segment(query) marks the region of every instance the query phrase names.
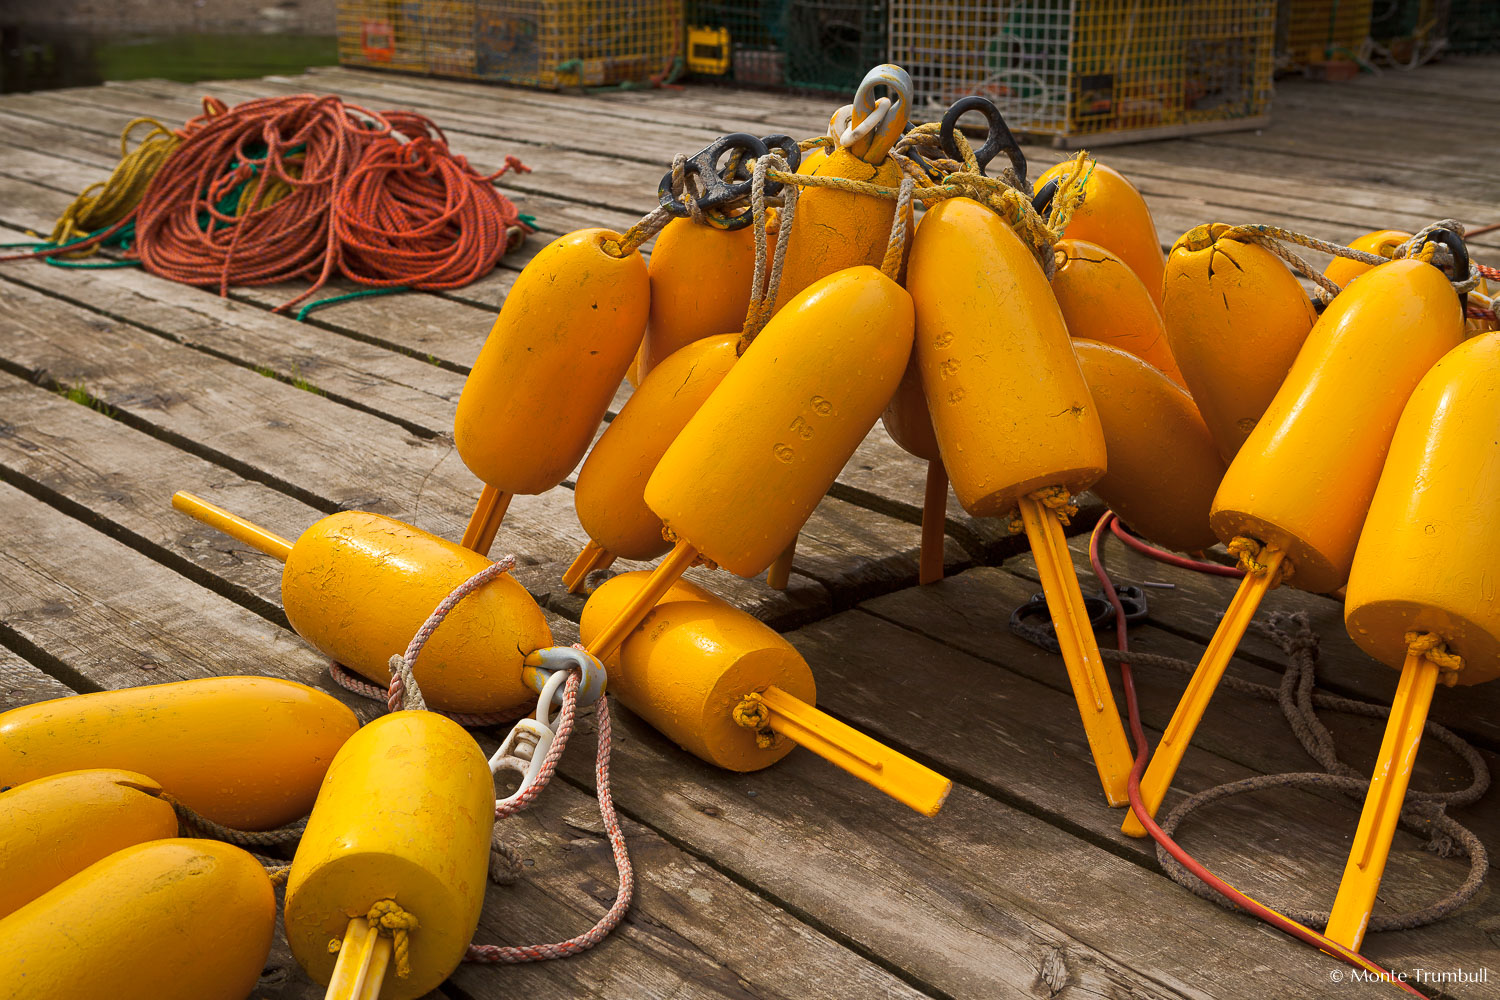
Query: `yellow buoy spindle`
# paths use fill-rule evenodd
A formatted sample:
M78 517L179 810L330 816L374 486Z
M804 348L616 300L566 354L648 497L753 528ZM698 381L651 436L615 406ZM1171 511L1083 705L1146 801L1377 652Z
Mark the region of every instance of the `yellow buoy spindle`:
M1140 789L1150 812L1159 806L1207 704L1265 593L1285 579L1312 593L1329 593L1346 583L1362 527L1404 405L1428 369L1463 338L1462 312L1447 276L1420 260L1399 260L1375 267L1337 297L1312 328L1281 386L1222 479L1210 516L1211 528L1241 559L1248 572L1204 655L1143 778ZM1130 836L1145 836L1145 828L1132 812L1122 828Z
M1104 433L1051 287L1031 251L997 215L971 199L954 197L927 211L913 241L907 282L917 306L916 356L941 458L961 504L974 516L1009 517L1016 508L1034 555L1092 755L1109 804L1127 803L1126 783L1132 759L1089 621L1058 516L1070 494L1082 491L1106 472Z
M680 746L709 763L741 772L765 769L799 744L919 812L934 816L951 788L949 780L815 708L816 688L810 668L790 643L765 625L691 583L678 580L656 591L641 622L605 660L612 695ZM640 592L654 585L650 573L625 573L606 582L590 598L580 622L581 638L593 648L600 627L621 617L621 608L638 604Z
M1500 448L1493 433L1500 424L1500 332L1468 339L1436 364L1412 394L1403 412L1361 534L1348 585L1344 619L1351 639L1374 658L1402 673L1355 837L1326 933L1333 940L1354 949L1360 948L1391 845L1436 683L1468 686L1500 677L1500 605L1494 587L1494 554L1500 547Z
M927 463L922 513L919 556L919 583L924 585L942 580L945 571L944 549L949 482L932 425L922 385L921 371L914 357L906 370L896 391L882 416L882 422L893 440L904 450Z

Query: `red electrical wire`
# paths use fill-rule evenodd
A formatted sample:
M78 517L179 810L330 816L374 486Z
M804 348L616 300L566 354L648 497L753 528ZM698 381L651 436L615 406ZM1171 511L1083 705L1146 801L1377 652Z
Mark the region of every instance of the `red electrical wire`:
M1116 517L1111 516L1110 527L1115 536L1131 548L1163 563L1211 575L1239 578L1244 577L1244 572L1241 568L1191 559L1152 545L1128 533Z
M1354 966L1368 971L1411 995L1426 999L1424 995L1376 963L1262 904L1220 879L1192 857L1158 826L1147 809L1140 791L1140 783L1149 759L1149 752L1140 715L1132 671L1128 663L1121 663L1120 670L1135 757L1128 781L1128 792L1132 809L1151 837L1197 878L1240 907L1265 922ZM1116 514L1107 511L1092 531L1089 544L1089 557L1092 568L1115 612L1117 649L1128 653L1128 636L1125 612L1111 579L1104 569L1100 541L1105 528L1117 524ZM1154 556L1171 554L1139 542L1135 547ZM1116 529L1114 533L1128 544L1134 539ZM1174 564L1192 562L1173 556ZM1198 564L1220 570L1226 568L1210 564Z

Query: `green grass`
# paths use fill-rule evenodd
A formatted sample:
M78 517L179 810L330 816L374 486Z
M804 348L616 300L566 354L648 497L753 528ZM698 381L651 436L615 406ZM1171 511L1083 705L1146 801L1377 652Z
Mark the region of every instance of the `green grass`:
M272 368L268 366L255 366L253 370L261 376L284 382L300 390L321 396L326 395L322 389L301 376L299 366L294 363L290 368L290 374L285 377L281 376Z
M115 415L115 410L94 396L88 391L84 382L81 381L75 385L69 386L58 383L54 391L63 398L80 405L86 406L112 419Z
M334 37L269 34L224 35L185 34L170 37L137 39L101 44L94 50L94 59L99 76L106 80L127 80L151 77L186 82L203 80L247 78L277 73L299 73L311 66L337 64L337 45Z

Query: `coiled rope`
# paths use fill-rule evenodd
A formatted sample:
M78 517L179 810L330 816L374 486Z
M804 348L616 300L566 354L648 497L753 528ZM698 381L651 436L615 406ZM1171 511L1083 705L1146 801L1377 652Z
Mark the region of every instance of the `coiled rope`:
M487 274L529 229L512 203L493 187L503 173L530 169L512 156L494 173L482 174L450 149L445 134L426 117L407 111L373 112L333 96L300 95L249 100L232 108L213 97L203 98L204 112L173 131L158 123L135 150L126 152L133 121L122 138L122 161L108 180L86 190L62 216L49 242L11 259L86 254L130 228L128 254L153 274L226 294L231 286L261 285L303 279L312 286L275 309L281 312L310 298L329 281L340 276L366 287L357 296L409 289L442 290L463 286ZM80 237L85 228L107 226ZM343 300L339 295L312 305Z

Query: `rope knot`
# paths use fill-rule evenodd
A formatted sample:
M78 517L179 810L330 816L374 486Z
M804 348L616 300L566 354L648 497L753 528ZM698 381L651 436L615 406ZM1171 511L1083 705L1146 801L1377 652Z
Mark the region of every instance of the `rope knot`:
M1034 492L1029 497L1040 502L1046 507L1056 513L1063 526L1071 525L1071 518L1078 513L1078 506L1066 490L1059 486L1050 486Z
M1456 682L1458 672L1464 668L1463 657L1450 651L1444 639L1434 633L1419 631L1407 631L1403 637L1409 654L1422 656L1440 668L1440 678L1446 686L1453 686Z
M393 950L398 978L407 978L410 974L409 943L408 934L419 926L418 917L401 908L394 900L387 899L375 902L366 915L370 925L381 933L389 934L393 940Z
M1267 559L1263 559L1272 547L1247 536L1236 536L1226 546L1227 551L1236 557L1240 568L1248 575L1264 575L1270 572ZM1283 556L1278 568L1276 578L1272 584L1279 585L1291 578L1293 571L1292 563Z
M756 744L761 749L772 749L776 744L778 736L770 727L770 713L759 692L750 692L732 710L731 715L736 724L744 728L755 730Z

